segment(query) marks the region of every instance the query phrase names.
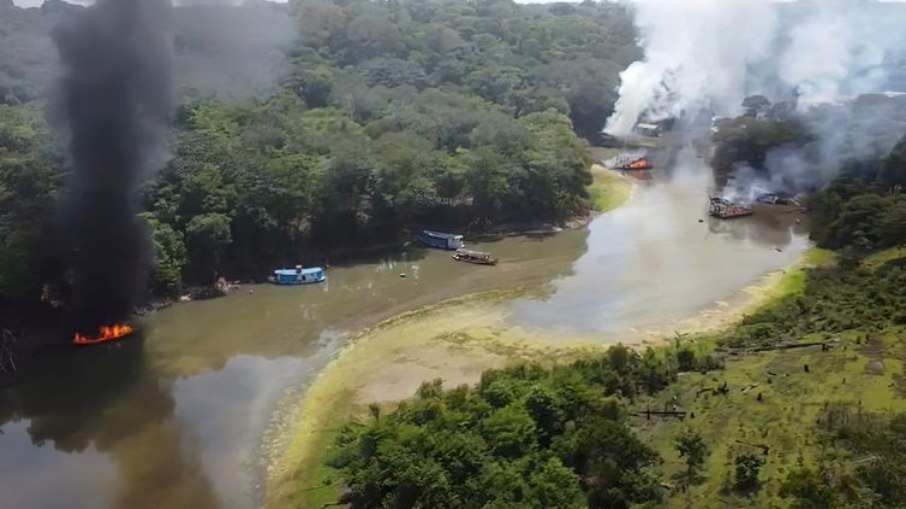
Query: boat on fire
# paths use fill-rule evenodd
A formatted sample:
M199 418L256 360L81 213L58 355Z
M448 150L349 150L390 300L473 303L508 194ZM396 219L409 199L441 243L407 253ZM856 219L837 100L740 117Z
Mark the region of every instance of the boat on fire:
M424 245L431 248L447 250L457 250L464 246L462 235L449 233L445 233L429 230L421 230L415 233L416 239Z
M125 324L116 324L108 326L102 326L98 328L98 331L94 336L80 333L75 334L72 341L75 346L84 346L95 345L107 342L118 341L133 335L135 331L133 327Z
M747 216L753 213L752 207L741 203L735 203L723 198L709 196L710 203L709 208L709 215L722 219L729 219Z
M499 260L490 253L478 251L468 250L460 247L453 255L453 259L459 261L469 263L484 265L496 265Z
M641 171L652 170L654 166L650 159L645 156L622 156L612 163L611 169L618 171Z
M326 281L326 271L321 267L317 267L303 268L301 265L291 269L278 269L274 270L273 275L268 278L269 282L279 285L293 285L314 284Z

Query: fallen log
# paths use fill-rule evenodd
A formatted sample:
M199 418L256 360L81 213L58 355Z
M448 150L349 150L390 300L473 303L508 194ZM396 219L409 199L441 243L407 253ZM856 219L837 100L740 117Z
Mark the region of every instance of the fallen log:
M736 440L735 443L748 446L759 448L763 450L763 455L768 455L770 450L770 446L766 444L758 444L750 443L738 440Z
M631 412L630 415L638 417L646 417L646 419L650 420L651 416L668 417L676 417L682 419L686 417L687 413L686 411L659 411L647 410L643 412Z
M729 353L739 353L758 352L795 349L817 346L821 346L826 349L831 346L825 342L809 342L805 343L786 344L765 346L753 347L748 347L729 349Z

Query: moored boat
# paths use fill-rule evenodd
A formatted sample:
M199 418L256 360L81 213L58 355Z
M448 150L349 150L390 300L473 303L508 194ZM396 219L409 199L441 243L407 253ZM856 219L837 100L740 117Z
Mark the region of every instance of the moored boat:
M458 234L443 233L429 230L422 230L415 233L417 240L428 247L447 250L456 250L463 247L463 236Z
M269 282L279 285L291 285L312 284L326 281L326 271L321 267L316 267L304 268L300 265L292 269L280 269L274 270L273 275L268 278Z
M498 259L489 253L463 249L459 249L452 255L455 260L469 263L487 265L497 265Z

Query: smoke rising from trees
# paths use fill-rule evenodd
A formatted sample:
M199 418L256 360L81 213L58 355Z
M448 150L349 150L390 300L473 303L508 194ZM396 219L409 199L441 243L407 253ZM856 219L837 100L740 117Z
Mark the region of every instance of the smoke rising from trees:
M162 165L163 148L161 123L165 121L170 105L171 6L169 0L103 0L58 24L53 34L63 68L63 75L59 83L59 117L68 136L71 168L62 213L66 260L71 269L77 328L91 330L102 324L124 319L130 312L140 289L145 288L151 253L147 232L137 215L136 191L143 180Z
M716 122L716 146L712 164L718 186L725 186L724 197L745 203L766 192L790 194L819 188L840 174L874 177L881 163L906 130L906 96L889 93L906 91L906 68L902 64L906 50L906 33L896 27L906 25L906 6L901 3L843 0L815 2L775 2L767 0L637 0L634 4L644 57L622 72L619 98L604 130L620 137L631 133L638 122L680 118L686 123L697 118L747 116Z
M620 97L606 126L607 132L616 135L627 135L640 119L656 120L706 109L718 116L731 116L742 112L741 101L749 95L762 94L774 101L794 100L800 111L821 103L837 101L865 93L882 91L897 83L885 64L898 58L906 44L906 34L900 29L906 21L906 9L896 3L841 1L783 3L764 0L637 0L634 4L645 57L634 63L621 74Z

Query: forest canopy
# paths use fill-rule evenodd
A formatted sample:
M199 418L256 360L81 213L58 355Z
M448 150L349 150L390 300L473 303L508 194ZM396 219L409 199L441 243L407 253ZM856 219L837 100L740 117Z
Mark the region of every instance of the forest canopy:
M142 209L155 245L156 268L150 286L157 294L176 294L185 283L209 284L217 275L260 277L272 264L297 262L332 249L395 242L407 228L432 227L481 230L500 223L537 220L560 222L588 212L589 159L583 139L595 137L612 109L619 72L639 55L630 11L618 3L522 5L502 0L480 1L452 0L387 2L302 0L283 5L252 3L237 7L199 6L177 8L174 48L176 110L173 116L172 159L142 190ZM29 199L0 201L0 225L6 234L0 250L0 299L35 303L44 284L61 286L62 276L49 246L56 227L54 211L66 165L60 139L46 124L44 114L57 60L47 36L53 25L80 7L49 1L40 9L6 8L0 19L0 102L5 103L0 138L0 197L19 195L27 184ZM200 20L217 18L224 30L212 31Z

